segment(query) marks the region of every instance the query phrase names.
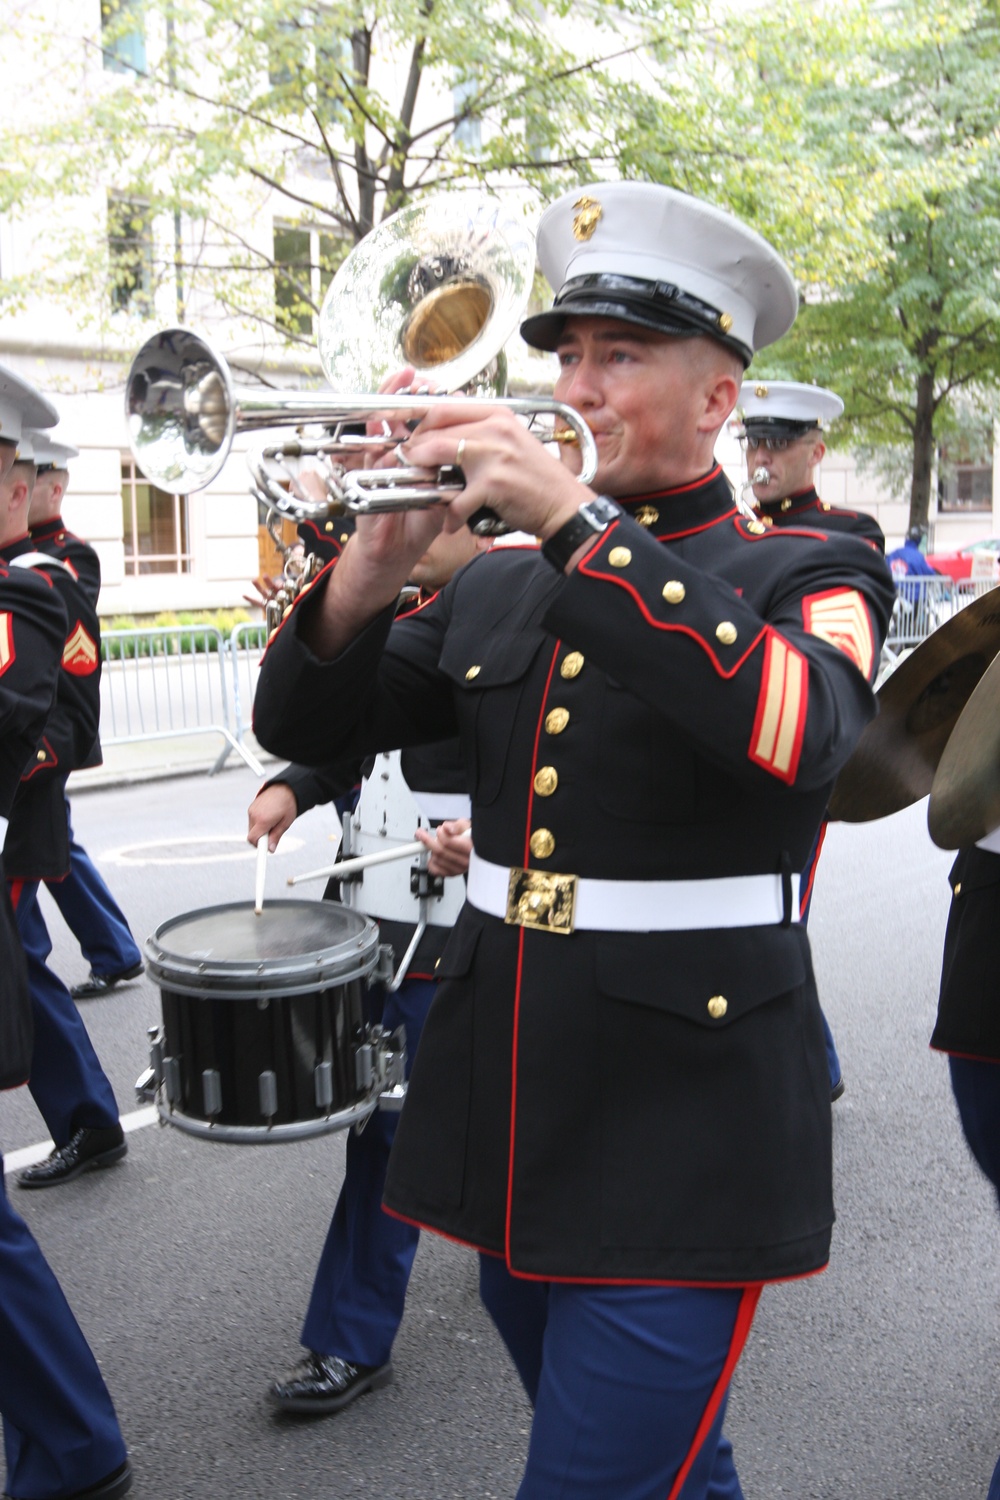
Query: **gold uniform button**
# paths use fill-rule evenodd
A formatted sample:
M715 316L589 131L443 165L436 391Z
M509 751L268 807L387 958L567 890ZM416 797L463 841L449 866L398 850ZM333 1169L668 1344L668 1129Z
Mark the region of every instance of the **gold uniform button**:
M44 749L39 749L36 753L36 759L40 762L44 762L46 758L46 753Z
M472 681L480 674L481 668L479 665L473 665L465 672L466 680Z
M550 766L543 766L536 774L533 782L534 790L539 796L548 797L554 793L558 785L558 774L555 768Z
M436 971L440 966L441 961L440 957L435 960L434 967Z
M560 666L560 675L565 679L575 679L583 669L585 658L581 653L573 651L567 654Z
M564 731L570 719L569 711L561 706L551 710L546 716L544 726L546 733L550 735L558 735Z
M334 523L331 521L327 521L324 526L324 530L328 533L332 532L334 529Z
M827 512L831 510L830 504L825 502L821 502L821 507L822 511Z
M954 892L953 893L955 897L960 896L962 889L962 882L957 882L954 888Z
M678 604L683 601L686 595L685 585L677 580L670 580L664 586L662 592L663 597L669 604Z
M716 636L720 643L724 645L731 645L736 641L738 632L735 626L730 621L723 621L716 628Z
M747 523L747 528L750 533L754 535L759 535L764 534L767 528L763 522L758 520L752 520Z
M632 553L627 547L615 546L609 553L608 560L611 566L616 568L623 569L629 565L632 559Z
M790 499L786 498L781 501L781 508L782 512L787 512L791 507L792 503Z
M710 1015L713 1019L720 1019L727 1013L728 1005L727 999L719 994L710 998L707 1004L707 1008Z
M346 544L349 539L349 533L342 533L340 537L341 544Z
M532 833L529 842L529 847L534 858L545 859L551 856L555 848L555 840L550 830L541 827Z
M646 528L651 527L657 523L660 517L660 513L656 507L649 505L644 505L637 510L634 518L638 524Z

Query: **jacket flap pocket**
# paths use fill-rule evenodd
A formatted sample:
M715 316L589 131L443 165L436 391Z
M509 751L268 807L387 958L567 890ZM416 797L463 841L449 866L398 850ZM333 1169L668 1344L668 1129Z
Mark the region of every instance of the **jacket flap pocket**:
M541 645L543 637L532 631L504 633L497 631L485 639L481 631L456 628L448 631L439 660L440 669L460 688L473 691L517 682L525 676Z
M644 935L638 942L632 934L605 934L598 940L597 981L602 992L616 999L661 1010L703 1026L715 1028L732 1024L761 1004L801 986L810 972L805 934L798 928L758 927Z
M484 923L482 915L467 905L463 909L449 937L436 969L436 977L440 979L465 977L470 971Z

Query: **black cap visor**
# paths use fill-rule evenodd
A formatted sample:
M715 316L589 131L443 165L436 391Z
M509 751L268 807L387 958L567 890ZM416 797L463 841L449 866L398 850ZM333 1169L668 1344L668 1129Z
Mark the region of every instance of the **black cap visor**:
M557 295L551 310L528 318L521 324L520 333L529 345L552 353L557 349L568 316L579 315L612 317L668 335L692 337L708 336L739 356L745 368L751 362L752 352L746 345L726 333L720 325L725 314L671 284L615 275L597 274L575 278L566 283Z
M744 435L754 437L765 438L770 437L794 439L814 432L818 437L822 431L819 421L808 422L786 419L755 416L744 420Z

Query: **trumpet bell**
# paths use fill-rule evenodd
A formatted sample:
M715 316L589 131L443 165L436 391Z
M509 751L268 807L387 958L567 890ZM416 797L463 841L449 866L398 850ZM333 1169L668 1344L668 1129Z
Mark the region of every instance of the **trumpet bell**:
M403 209L382 222L351 252L331 281L319 315L319 352L324 371L335 392L374 390L386 376L405 365L413 365L417 380L449 393L473 385L476 394L503 395L507 371L501 350L515 331L527 305L534 273L535 247L533 227L517 208L507 208L499 199L476 192L454 192Z
M131 448L144 473L160 487L174 494L200 489L218 476L227 458L236 430L237 405L228 367L199 336L184 328L171 328L152 336L141 348L130 368L126 389L126 417Z

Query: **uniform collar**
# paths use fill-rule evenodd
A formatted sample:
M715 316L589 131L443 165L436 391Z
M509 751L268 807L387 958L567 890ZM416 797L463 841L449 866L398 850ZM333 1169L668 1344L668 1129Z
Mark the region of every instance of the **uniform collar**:
M26 535L6 543L0 549L0 558L9 562L15 557L35 550L30 536Z
M780 500L764 501L759 502L762 514L773 517L784 515L793 515L805 509L817 506L821 503L815 487L811 486L809 488Z
M732 488L721 466L717 464L712 470L698 479L683 485L647 494L622 498L619 502L628 514L648 528L652 535L662 539L679 536L714 525L736 513Z
M28 535L33 539L49 539L65 529L61 514L31 527Z

